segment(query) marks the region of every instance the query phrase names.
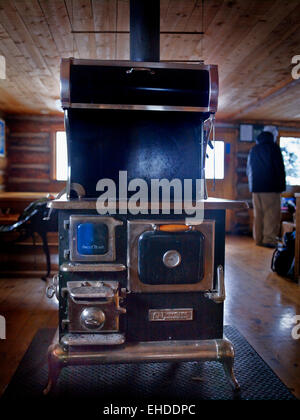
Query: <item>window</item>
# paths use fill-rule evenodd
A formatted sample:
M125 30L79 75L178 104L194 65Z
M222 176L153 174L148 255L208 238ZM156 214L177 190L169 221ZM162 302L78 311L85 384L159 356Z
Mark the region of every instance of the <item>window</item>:
M66 181L67 179L68 168L67 151L67 146L66 133L63 131L57 131L55 134L55 169L56 167L55 174L55 179L59 181Z
M224 179L224 141L215 141L215 150L211 149L208 145L207 150L207 156L205 164L205 169L206 179Z
M215 173L215 179L224 179L224 141L215 141L215 157L214 154L214 150L207 146L207 156L205 166L206 179L214 179L214 171ZM68 166L67 153L67 148L66 133L63 131L57 131L55 134L55 179L59 181L67 181Z
M300 185L300 158L299 160L300 152L300 137L280 137L280 146L282 153L285 167L286 177L286 183L291 186Z

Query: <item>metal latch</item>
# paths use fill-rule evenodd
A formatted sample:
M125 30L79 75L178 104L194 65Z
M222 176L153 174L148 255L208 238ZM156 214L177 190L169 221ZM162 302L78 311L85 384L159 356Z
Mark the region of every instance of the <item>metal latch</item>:
M65 249L63 252L64 259L67 260L70 258L70 250L69 249Z
M216 290L206 292L204 296L212 300L216 303L223 303L226 297L225 290L224 273L224 269L223 268L220 264L217 268L217 281Z
M46 289L46 295L50 300L55 295L58 300L59 298L59 275L57 274L56 273L53 277L52 281L48 286Z

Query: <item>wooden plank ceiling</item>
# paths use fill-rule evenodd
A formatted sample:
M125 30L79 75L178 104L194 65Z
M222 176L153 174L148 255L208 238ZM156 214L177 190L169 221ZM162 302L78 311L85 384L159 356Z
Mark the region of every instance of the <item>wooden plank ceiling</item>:
M300 0L205 0L202 11L202 0L161 0L161 40L161 60L203 60L207 63L219 64L220 82L219 119L243 120L247 119L300 122L300 84L291 77L291 57L300 54ZM129 0L0 0L0 54L6 58L7 78L0 81L0 110L10 113L57 113L56 101L59 97L59 64L61 57L70 57L109 59L129 59ZM78 31L97 31L98 33L78 33ZM194 34L203 30L206 34Z

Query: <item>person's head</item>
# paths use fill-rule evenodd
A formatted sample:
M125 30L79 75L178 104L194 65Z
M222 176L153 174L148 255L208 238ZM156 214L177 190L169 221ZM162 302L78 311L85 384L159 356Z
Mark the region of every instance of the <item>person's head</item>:
M257 145L258 144L269 143L274 143L274 138L272 133L267 131L264 131L260 133L256 140Z
M273 141L276 142L278 135L278 131L276 127L277 126L273 126L271 125L269 126L265 126L263 130L265 132L270 132L273 136Z

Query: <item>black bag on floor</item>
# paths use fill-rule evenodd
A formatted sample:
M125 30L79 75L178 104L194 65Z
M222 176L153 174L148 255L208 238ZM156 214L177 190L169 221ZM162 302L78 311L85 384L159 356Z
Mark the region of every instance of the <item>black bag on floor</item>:
M271 268L272 270L281 276L293 278L294 273L295 253L295 231L293 232L289 232L285 233L282 244L278 244L277 248L275 249L272 257Z

